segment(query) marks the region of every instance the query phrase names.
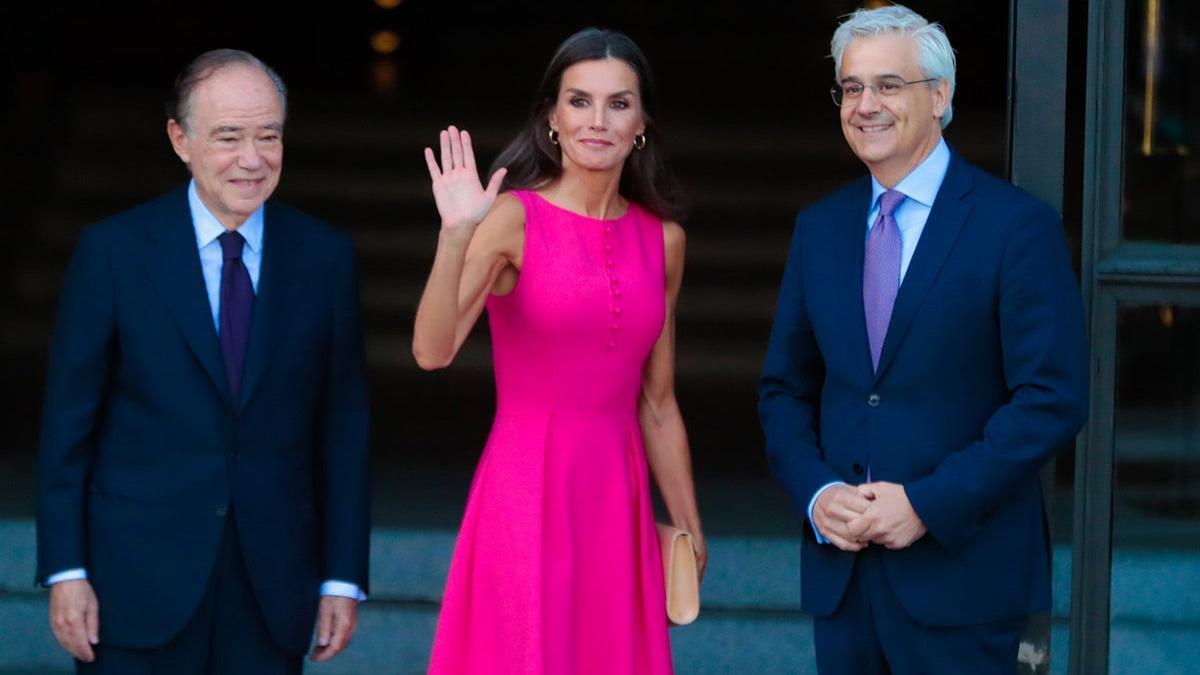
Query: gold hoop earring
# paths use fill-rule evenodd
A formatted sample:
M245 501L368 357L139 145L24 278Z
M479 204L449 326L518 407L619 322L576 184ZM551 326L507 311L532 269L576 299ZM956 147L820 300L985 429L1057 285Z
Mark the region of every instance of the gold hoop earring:
M548 131L548 136L551 143L555 145L559 145L559 133L555 129L551 128Z
M643 149L646 144L646 136L643 134L637 134L634 138L634 147L639 150Z

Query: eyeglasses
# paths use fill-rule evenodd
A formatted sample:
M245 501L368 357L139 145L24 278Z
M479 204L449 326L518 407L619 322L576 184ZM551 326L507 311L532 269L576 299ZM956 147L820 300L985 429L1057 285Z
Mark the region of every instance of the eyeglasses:
M873 89L877 96L890 97L897 95L908 85L938 81L939 78L929 78L913 81L906 81L899 77L885 77L877 80L875 84L871 85L853 81L847 81L831 87L830 92L833 101L838 107L842 107L848 101L854 101L860 98L866 88Z

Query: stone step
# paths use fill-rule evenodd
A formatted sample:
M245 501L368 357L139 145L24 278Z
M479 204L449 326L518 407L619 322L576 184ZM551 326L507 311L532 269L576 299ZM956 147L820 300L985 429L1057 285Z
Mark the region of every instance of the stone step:
M772 228L765 228L750 239L737 230L710 230L691 232L688 241L685 275L689 296L693 289L715 284L757 292L761 290L772 291L777 287L790 245L790 224L781 219ZM436 247L436 225L416 224L410 222L350 221L341 227L354 238L361 275L364 279L411 280L423 282ZM61 270L65 265L83 228L99 217L58 207L41 211L30 219L34 245L24 251L20 260L24 268L50 271Z
M847 149L835 124L751 125L716 126L705 120L670 125L672 158L695 205L689 222L703 223L711 213L725 209L737 212L717 224L738 230L746 213L770 212L787 224L796 208L863 172L860 164ZM444 121L377 109L377 101L347 99L341 105L294 111L288 130L288 158L279 195L304 207L322 205L316 212L326 216L339 214L339 204L372 204L390 210L411 203L425 205L430 223L433 218L421 148L431 144ZM64 200L131 195L125 204L133 204L183 181L187 174L167 146L157 97L147 92L83 92L78 93L82 114L72 124L57 161L56 191ZM967 157L988 157L994 154L994 129L1002 126L999 120L974 119L957 121L950 139ZM471 124L481 162L496 154L513 135L520 118L504 122L488 118Z
M728 612L800 612L799 539L789 537L709 535L710 563L703 589L703 608ZM1117 550L1114 554L1113 620L1132 624L1192 629L1200 636L1200 593L1194 592L1200 579L1200 551ZM437 603L440 599L455 537L455 531L378 527L373 530L371 552L372 600L382 603ZM0 594L28 593L32 588L35 553L34 525L30 519L0 519L0 540L6 543L0 555ZM1054 551L1054 618L1066 619L1069 613L1070 550L1059 545Z
M692 675L719 675L749 673L765 675L816 675L811 620L806 615L776 614L748 615L744 613L705 610L694 625L671 630L671 640L676 673ZM424 673L436 623L436 606L367 602L360 610L358 628L352 645L339 657L323 664L305 663L305 672L354 675ZM54 640L47 623L46 593L0 594L0 675L63 675L74 672L70 660ZM1154 673L1158 675L1191 675L1200 655L1198 630L1113 622L1110 673ZM1049 670L1052 675L1066 675L1069 633L1066 621L1056 619L1051 628L1052 657Z
M806 185L810 182L823 183L830 179L847 179L862 174L862 166L837 137L823 140L800 138L794 146L784 143L777 147L766 147L760 139L746 139L742 145L731 145L729 139L716 146L706 140L704 131L699 129L682 139L686 152L672 153L674 170L685 186L699 193L710 184L753 184L783 188ZM288 135L284 166L284 176L324 169L346 170L352 176L399 172L428 184L429 178L422 151L430 142L417 140L398 143L368 139L358 144L329 145L329 138L316 134L299 134L290 130ZM73 137L60 154L59 161L68 161L73 166L105 167L116 161L126 166L184 172L185 168L172 152L167 140L155 130L153 135L116 142L87 137ZM479 173L487 173L491 159L502 150L502 145L476 141ZM437 142L437 131L429 128L429 141ZM379 132L368 125L362 131L372 135Z
M322 105L318 100L307 106L293 107L288 119L287 138L289 148L301 146L317 152L365 157L391 156L436 144L438 131L451 123L470 130L477 154L495 155L513 138L523 121L519 113L499 119L491 109L483 113L473 110L462 119L442 119L418 112L387 110L374 98L340 95L335 104ZM665 123L664 131L670 155L677 165L692 159L725 161L749 159L759 163L788 163L797 157L829 167L836 162L861 171L859 161L849 152L830 107L829 115L817 114L814 119L797 118L790 125L717 122L703 115L693 118L678 116ZM91 90L78 92L76 110L85 111L74 119L70 131L72 143L81 147L117 147L137 150L166 148L165 126L161 111L161 99L154 92L138 91ZM948 130L948 140L966 156L990 156L996 145L996 131L1005 127L1002 113L974 109L971 116L956 120ZM422 159L418 153L411 159L423 169Z
M812 660L810 620L799 611L798 539L761 537L714 537L711 542L711 572L705 581L703 618L696 625L672 632L677 667L681 673L738 672L739 667L757 673L816 672L797 668ZM376 528L372 541L372 598L363 606L358 635L352 649L335 661L308 669L315 673L422 673L432 639L438 606L455 536L454 532ZM0 540L8 544L0 557L0 656L0 668L68 669L69 665L54 642L46 623L46 592L31 589L34 549L33 525L29 520L0 520Z
M816 673L813 653L811 622L806 616L785 613L748 615L740 612L706 611L695 624L671 631L672 649L676 671L682 674L712 674L737 673L810 675ZM304 672L329 675L404 674L425 674L437 619L437 605L369 601L360 608L358 629L351 646L334 660L320 664L306 663ZM0 596L0 674L21 673L48 675L73 672L71 661L55 641L48 627L46 593Z
M712 536L710 572L705 580L702 618L693 626L671 631L676 665L680 673L812 673L813 667L811 620L799 608L798 541L792 538ZM438 604L454 536L453 531L376 528L372 544L372 598L362 608L358 635L350 651L332 662L307 668L312 673L422 673L435 627ZM1117 550L1113 594L1113 672L1185 673L1200 657L1200 598L1191 592L1200 576L1200 554ZM33 672L67 672L70 664L54 642L46 622L46 592L30 587L34 551L33 526L29 520L0 520L0 540L7 544L0 556L0 673L17 668ZM1070 552L1061 547L1055 549L1052 648L1055 655L1051 673L1065 673Z
M376 260L384 260L403 273L405 264L420 263L412 270L424 274L435 250L437 239L437 223L413 219L413 211L433 209L430 203L421 207L404 209L404 217L375 214L364 214L340 219L336 225L353 237L361 264L368 264ZM693 233L687 244L687 268L752 269L768 268L777 275L781 270L789 249L791 229L790 218L756 230L753 236L747 236L748 223L743 221L736 227L707 229ZM85 226L117 211L105 212L98 206L89 206L81 198L78 205L62 203L42 207L30 217L28 224L36 240L47 253L64 258L68 256ZM754 226L767 224L759 220Z
M494 114L472 119L443 119L407 112L393 113L381 110L377 101L366 98L342 97L337 106L293 107L288 120L286 138L289 145L301 145L315 151L360 154L370 157L424 148L436 144L438 131L453 123L470 131L477 154L496 154L514 137L522 121L519 115L498 122ZM770 161L784 157L839 150L851 162L855 160L846 147L831 114L828 126L725 125L715 134L712 122L676 120L664 130L672 157L715 157L725 159L751 158ZM83 147L163 148L167 143L160 99L146 92L128 91L117 93L94 91L78 93L75 109L86 112L75 117L69 132L74 143ZM985 127L982 118L955 121L954 131L974 140L978 135L972 127ZM423 167L419 153L412 158Z
M280 182L279 198L296 203L289 195L301 195L306 200L338 203L371 204L386 209L407 204L427 204L431 202L428 175L422 176L411 169L387 167L376 170L328 165L305 165L289 161ZM139 157L112 159L103 161L74 158L68 156L56 163L54 181L58 193L73 198L111 198L118 195L136 195L129 203L134 204L146 195L162 194L188 179L183 167L165 157L160 160ZM747 180L743 183L728 180L699 185L691 197L694 212L701 213L706 209L773 209L789 213L816 195L827 192L845 180L841 178L835 182L809 181L798 188L788 189L793 184L775 185L756 180Z
M707 280L697 274L690 278L677 306L677 319L683 325L713 323L725 332L745 333L749 327L755 335L767 335L774 314L777 291L774 279L768 279L755 286L744 284L732 288L718 280ZM398 272L389 274L384 270L360 270L360 297L364 313L371 324L388 323L390 317L402 318L406 327L415 312L424 288L424 278L427 272L422 266L421 272L411 271L403 277ZM18 262L9 272L12 276L11 297L29 310L28 317L37 306L51 307L56 305L65 272L65 262L29 258ZM360 263L360 268L368 267Z
M707 336L698 330L681 337L676 347L676 369L678 382L693 379L740 380L748 383L749 396L761 370L766 349L767 333L734 339L728 331L722 335L719 324L710 324ZM375 375L391 376L398 371L416 370L411 354L412 339L411 326L404 317L412 317L410 312L394 319L405 323L392 329L373 330L368 323L365 340L369 367ZM53 319L47 306L20 316L0 317L0 352L9 354L44 355L53 331ZM489 377L492 371L491 345L488 340L477 334L464 343L451 368L456 373Z

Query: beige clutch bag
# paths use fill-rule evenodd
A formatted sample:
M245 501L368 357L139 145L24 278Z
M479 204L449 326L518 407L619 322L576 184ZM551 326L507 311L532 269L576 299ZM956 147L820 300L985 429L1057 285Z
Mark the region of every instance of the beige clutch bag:
M698 565L691 535L687 532L658 522L657 530L661 547L664 570L664 582L666 593L666 608L669 621L674 625L688 625L698 617L700 606Z

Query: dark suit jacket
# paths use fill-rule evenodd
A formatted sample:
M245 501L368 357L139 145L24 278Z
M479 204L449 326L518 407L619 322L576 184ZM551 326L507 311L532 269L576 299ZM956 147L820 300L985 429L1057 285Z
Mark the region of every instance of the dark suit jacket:
M301 655L310 643L320 581L333 578L367 586L369 516L367 471L368 407L354 258L349 238L312 218L274 202L266 204L262 264L240 399L232 401L206 294L185 187L86 229L77 245L62 292L51 356L38 461L38 581L67 568L86 567L100 603L101 642L132 648L160 647L181 629L197 607L211 575L226 519L235 519L252 585L273 637L289 652Z
M798 216L761 383L759 409L773 473L788 491L803 518L814 492L830 481L862 484L869 463L873 480L900 483L929 533L904 551L883 551L886 574L901 603L916 620L926 625L962 625L1016 617L1049 607L1049 556L1037 469L1082 428L1087 412L1087 353L1082 306L1059 217L1048 207L1017 188L970 165L955 152L897 297L877 372L871 370L862 299L865 229L872 187L867 176L802 211ZM835 611L848 583L855 555L817 542L807 523L802 548L802 605L816 617Z

